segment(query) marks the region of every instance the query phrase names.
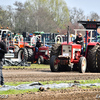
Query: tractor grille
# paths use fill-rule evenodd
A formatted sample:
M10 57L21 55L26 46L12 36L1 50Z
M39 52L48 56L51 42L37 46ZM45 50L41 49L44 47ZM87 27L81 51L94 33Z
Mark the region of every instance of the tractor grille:
M62 55L65 56L72 58L71 57L72 46L70 45L63 45Z

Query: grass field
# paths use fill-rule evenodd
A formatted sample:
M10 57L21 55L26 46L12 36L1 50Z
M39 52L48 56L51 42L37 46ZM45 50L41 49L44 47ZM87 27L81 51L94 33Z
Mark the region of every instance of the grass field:
M50 65L48 64L39 64L41 65L37 64L31 64L31 66L3 66L3 69L39 69L46 68L50 68Z

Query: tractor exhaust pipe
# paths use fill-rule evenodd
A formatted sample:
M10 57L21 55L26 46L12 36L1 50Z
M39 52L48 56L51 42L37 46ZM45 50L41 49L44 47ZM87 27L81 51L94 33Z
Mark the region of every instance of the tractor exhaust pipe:
M67 34L67 45L69 42L70 35L69 31L69 27L68 25Z

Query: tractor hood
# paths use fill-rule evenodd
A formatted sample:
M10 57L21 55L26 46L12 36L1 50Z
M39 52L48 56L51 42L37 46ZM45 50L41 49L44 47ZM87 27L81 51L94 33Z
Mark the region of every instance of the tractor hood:
M100 44L99 42L92 42L88 43L88 45L95 45Z
M49 48L50 47L43 46L38 48L40 49L38 50L48 50Z
M62 44L67 44L67 43L66 41L61 44L64 45ZM73 42L69 42L68 44L71 45L69 44L73 44Z

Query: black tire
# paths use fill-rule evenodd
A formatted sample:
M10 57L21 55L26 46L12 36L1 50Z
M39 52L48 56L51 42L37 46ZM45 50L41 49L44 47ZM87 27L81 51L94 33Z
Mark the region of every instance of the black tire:
M38 64L43 64L44 62L44 58L41 56L39 56L38 59Z
M57 57L53 55L50 59L50 68L52 72L58 72L59 70L59 65L57 63L56 66L54 64L57 58Z
M99 46L100 45L97 45L88 49L87 58L87 65L88 71L92 72L96 72L97 70L97 62L96 64L97 60L97 55L96 57L97 53L97 50Z
M33 63L34 57L34 52L32 48L27 48L28 54L28 61L32 61L30 62Z
M27 61L28 59L28 55L27 48L20 48L18 52L18 59L21 61Z
M78 68L79 66L79 72L81 73L85 73L86 71L87 63L86 62L86 58L84 57L80 57L79 63Z
M97 50L97 60L98 72L100 72L100 46Z
M54 44L51 49L50 57L54 56L52 55L59 56L57 55L61 54L61 44Z

